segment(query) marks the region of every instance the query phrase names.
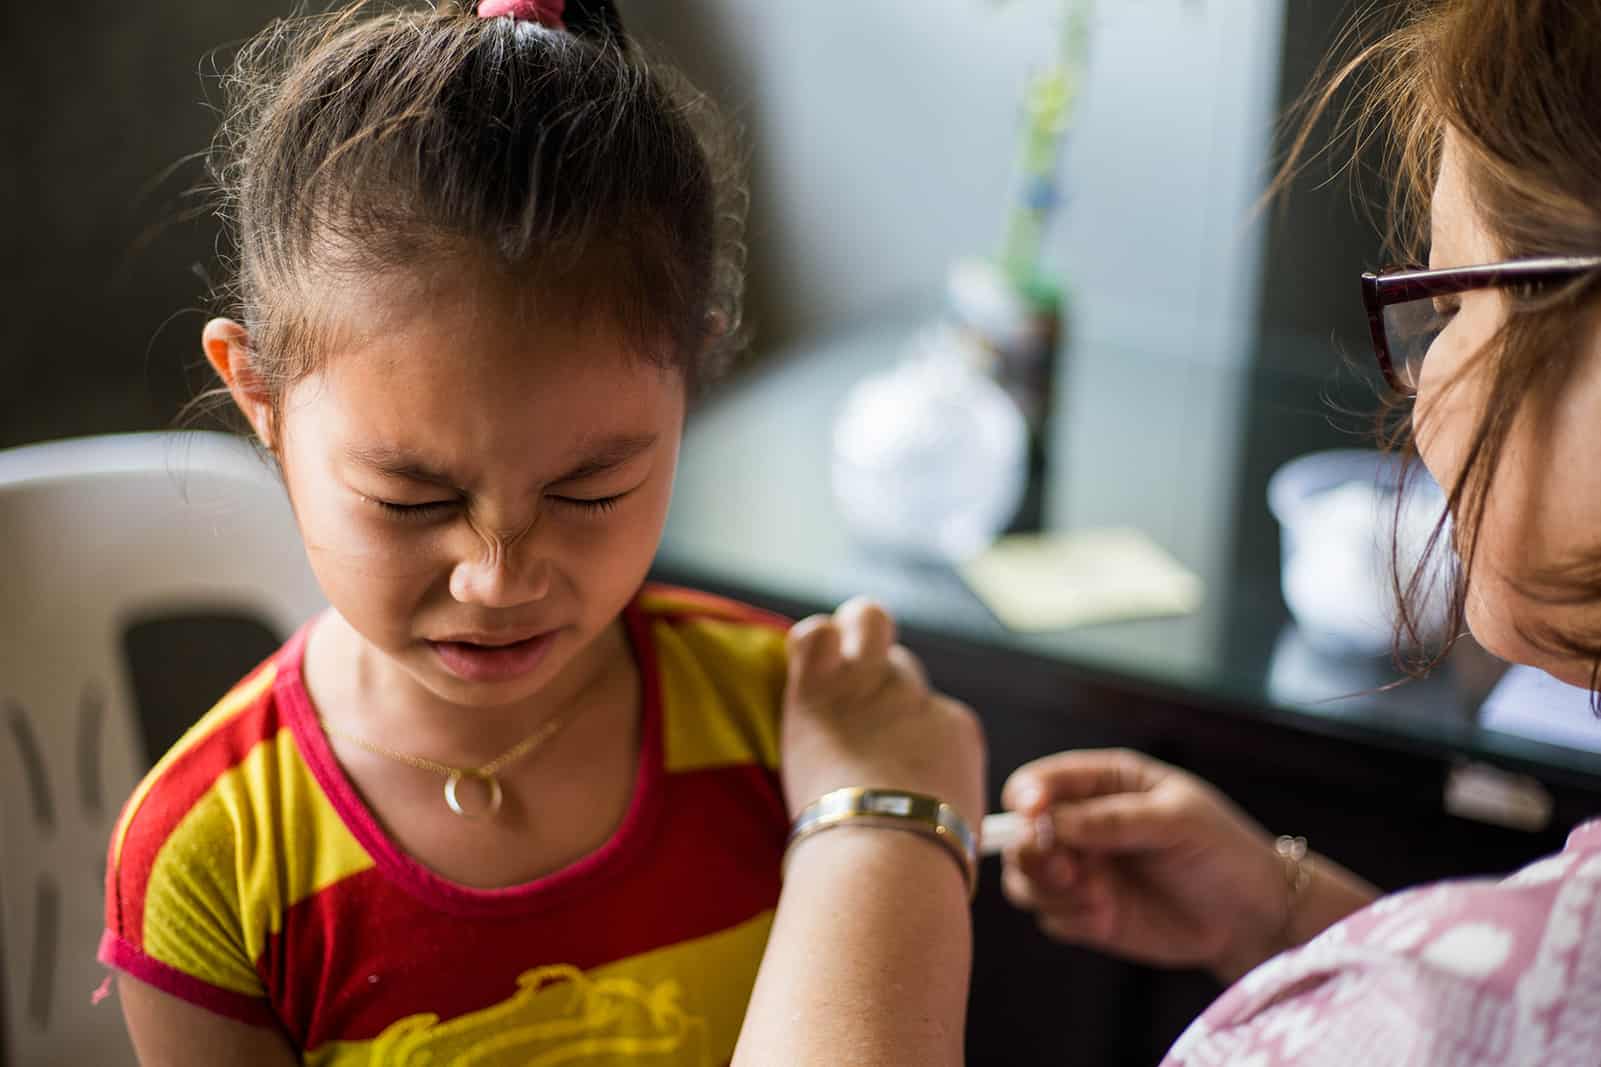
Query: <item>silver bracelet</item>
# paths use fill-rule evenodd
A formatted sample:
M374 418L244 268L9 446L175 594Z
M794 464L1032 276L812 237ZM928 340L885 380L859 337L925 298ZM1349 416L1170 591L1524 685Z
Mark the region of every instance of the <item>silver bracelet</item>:
M831 791L807 806L794 820L783 860L786 868L790 854L799 842L822 831L843 825L876 827L918 834L939 842L959 864L971 898L976 893L978 866L977 842L969 825L953 807L931 796L895 790L852 787Z

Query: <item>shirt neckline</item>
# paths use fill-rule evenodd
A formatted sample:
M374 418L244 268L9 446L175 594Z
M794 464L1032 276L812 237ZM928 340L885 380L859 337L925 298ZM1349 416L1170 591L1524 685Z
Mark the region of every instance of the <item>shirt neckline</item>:
M658 659L648 623L636 597L622 612L626 635L641 678L642 721L640 750L632 794L622 822L603 846L572 864L530 882L492 889L470 887L443 877L401 849L383 829L335 758L304 682L302 667L307 640L315 619L301 628L281 650L274 689L285 710L286 722L313 777L344 824L386 877L419 899L442 910L463 915L517 914L549 908L585 892L592 883L617 877L633 864L656 837L653 831L660 814L663 773L661 688Z

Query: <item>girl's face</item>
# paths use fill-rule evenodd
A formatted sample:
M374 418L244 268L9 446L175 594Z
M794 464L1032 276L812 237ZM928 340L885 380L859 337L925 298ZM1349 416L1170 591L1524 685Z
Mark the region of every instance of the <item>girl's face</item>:
M349 343L337 345L320 371L291 387L281 401L277 451L312 566L334 609L374 648L430 694L456 705L500 706L534 696L611 624L643 582L666 518L685 410L682 375L651 366L627 352L615 331L555 322L507 310L508 304L459 285L454 292L371 294L341 301L336 313Z
M1601 602L1552 603L1534 599L1518 588L1517 580L1558 564L1601 557L1601 330L1593 327L1570 342L1581 349L1578 362L1547 419L1536 420L1527 406L1518 417L1487 501L1467 611L1468 625L1481 644L1503 659L1535 665L1573 685L1590 686L1592 663L1546 650L1527 638L1544 626L1584 633L1601 632ZM1413 421L1423 461L1441 485L1450 488L1458 479L1491 383L1487 368L1471 359L1505 323L1509 305L1502 290L1486 289L1451 298L1452 319L1428 353L1420 379ZM1443 268L1492 262L1505 258L1481 221L1464 179L1458 147L1448 136L1432 207L1432 267Z

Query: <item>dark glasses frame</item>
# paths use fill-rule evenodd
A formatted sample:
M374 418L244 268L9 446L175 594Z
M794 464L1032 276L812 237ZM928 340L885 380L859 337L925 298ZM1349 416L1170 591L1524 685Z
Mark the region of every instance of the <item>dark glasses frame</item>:
M1416 390L1402 381L1394 365L1384 321L1384 308L1397 304L1482 289L1534 284L1567 280L1601 268L1601 257L1544 257L1440 270L1412 266L1362 273L1362 289L1375 355L1387 384L1402 395L1415 396Z

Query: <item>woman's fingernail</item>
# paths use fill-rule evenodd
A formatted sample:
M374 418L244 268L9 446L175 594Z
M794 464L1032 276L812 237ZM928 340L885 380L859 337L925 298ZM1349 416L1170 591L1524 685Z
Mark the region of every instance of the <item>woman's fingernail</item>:
M1017 810L1027 811L1036 808L1042 801L1042 792L1039 786L1031 782L1026 782L1019 785L1012 790L1012 794Z
M1056 845L1056 837L1054 821L1052 815L1048 812L1042 812L1033 821L1034 844L1037 849L1042 852L1048 852Z
M1070 886L1076 878L1077 868L1073 861L1063 854L1058 853L1047 860L1046 867L1046 875L1050 882L1055 886L1064 888Z

